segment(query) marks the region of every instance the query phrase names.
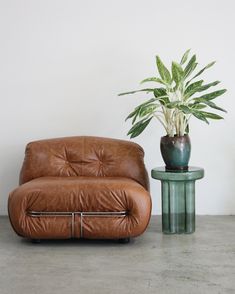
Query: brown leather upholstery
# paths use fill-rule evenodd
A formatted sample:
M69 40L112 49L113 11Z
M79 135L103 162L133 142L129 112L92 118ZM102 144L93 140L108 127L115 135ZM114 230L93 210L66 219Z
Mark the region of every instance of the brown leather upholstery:
M148 177L143 161L144 153L141 147L134 143L121 140L93 137L71 137L57 139L43 140L29 143L26 148L25 158L20 175L20 186L10 194L8 205L10 220L15 231L21 236L34 239L53 238L81 238L123 238L137 236L144 232L148 224L151 212L151 200L148 190Z

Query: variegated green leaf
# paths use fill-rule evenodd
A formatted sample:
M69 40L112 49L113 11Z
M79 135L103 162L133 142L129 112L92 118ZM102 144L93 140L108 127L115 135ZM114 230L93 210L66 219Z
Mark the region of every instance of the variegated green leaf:
M189 104L189 107L197 110L203 109L207 107L208 106L204 104L200 104L196 103L194 104Z
M166 106L166 105L170 103L169 97L167 96L163 96L156 98L161 104Z
M183 55L181 60L180 63L182 65L187 61L189 53L190 53L190 49L188 49Z
M191 114L192 112L192 111L188 106L184 105L179 105L177 108L186 114Z
M177 85L181 82L184 77L184 71L181 66L181 65L176 62L173 61L172 64L172 75L174 82L175 80L176 85Z
M161 60L159 56L156 56L156 62L158 70L159 73L163 81L167 83L167 84L171 84L172 80L171 82L171 77L170 73Z
M193 55L191 59L189 61L187 65L184 70L184 78L187 78L192 72L196 67L197 66L196 59L196 55Z
M192 114L197 118L207 123L208 125L209 123L209 122L205 116L199 111L193 111Z
M161 84L165 84L163 85L167 84L161 79L156 77L149 77L151 78L147 78L141 81L140 84L142 84L148 82L156 82Z
M219 96L220 96L226 92L227 91L226 89L222 89L222 90L215 91L204 95L200 97L194 98L194 101L198 102L202 102L204 100L210 100L214 99Z
M213 113L202 111L201 110L201 114L203 114L206 118L220 120L218 119L222 119L224 118L219 115Z
M170 109L176 108L181 102L182 101L173 101L175 102L170 102L165 104L166 107Z
M219 110L225 112L226 113L228 112L224 109L218 106L213 102L209 100L205 100L200 102L203 103L207 106L211 107L211 108ZM197 104L195 105L199 105L201 104Z
M216 81L202 86L198 89L198 92L201 92L206 90L213 86L215 86L220 83L220 81Z
M147 116L145 115L153 114L157 108L158 106L155 104L149 104L147 105L143 107L142 106L139 113L139 117L141 118Z
M200 75L207 69L213 66L216 62L217 61L214 61L208 64L203 68L194 76L193 77L189 82L193 80L195 78Z
M207 101L207 103L206 104L210 107L221 111L226 113L228 112L224 109L218 106L213 102L211 101Z
M125 121L126 121L131 118L135 116L138 111L138 109L136 109L130 113L126 118Z
M185 97L186 99L190 97L198 91L198 88L199 90L201 86L204 81L203 80L199 80L201 81L198 81L189 85L186 89L184 93L185 95Z
M136 137L141 134L150 122L153 117L151 117L146 120L147 119L143 119L132 126L132 127L129 131L127 135L131 135L130 139L131 138L132 138Z
M151 104L157 100L154 98L152 98L148 100L141 104L136 107L135 107L134 111L129 114L126 118L125 121L133 117L132 124L135 122L138 116L140 111L143 106Z
M133 94L139 92L147 92L147 93L155 91L153 90L155 89L148 88L147 89L143 89L131 91L118 94L118 96L128 95L129 94Z
M155 88L154 91L154 95L156 98L167 95L166 90L165 88Z

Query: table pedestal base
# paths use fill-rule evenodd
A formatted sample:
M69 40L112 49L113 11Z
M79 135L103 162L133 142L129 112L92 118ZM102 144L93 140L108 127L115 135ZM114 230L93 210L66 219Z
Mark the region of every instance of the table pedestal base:
M162 229L163 233L168 234L179 234L183 233L190 234L195 232L195 181L204 177L204 171L202 168L194 167L189 167L187 171L170 171L162 167L152 169L152 177L161 181L162 189Z
M195 181L162 181L162 231L167 234L184 233L193 233L195 230Z

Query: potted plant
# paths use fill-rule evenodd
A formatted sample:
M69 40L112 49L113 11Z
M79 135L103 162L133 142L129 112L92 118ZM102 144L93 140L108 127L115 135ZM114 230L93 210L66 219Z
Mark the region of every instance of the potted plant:
M132 119L132 126L128 133L132 139L142 133L148 125L152 119L157 119L165 130L166 135L161 138L161 144L160 144L162 156L166 165L166 169L173 170L183 170L187 169L190 156L191 148L190 139L188 135L189 131L189 120L193 116L209 124L209 119L216 120L222 119L223 117L213 112L209 112L204 108L211 108L219 111L226 112L225 110L215 104L213 100L226 92L226 89L217 90L212 92L205 92L210 88L219 84L219 81L210 82L206 84L199 76L207 69L213 66L215 62L210 63L195 73L198 65L195 54L189 59L190 49L183 54L180 63L173 61L169 71L162 61L159 56L156 56L156 63L159 75L155 77L146 78L141 83L153 82L161 85L160 86L122 93L118 96L132 94L139 92L151 93L153 96L143 103L139 105L128 115L126 119Z

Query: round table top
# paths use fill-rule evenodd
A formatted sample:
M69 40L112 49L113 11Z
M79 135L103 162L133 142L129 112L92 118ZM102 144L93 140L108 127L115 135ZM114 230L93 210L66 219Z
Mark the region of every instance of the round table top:
M204 177L204 169L199 167L194 167L190 166L189 165L188 170L179 171L181 170L173 170L175 171L166 170L165 167L157 167L152 169L151 174L152 178L160 180L169 180L176 181L195 180L200 179Z

